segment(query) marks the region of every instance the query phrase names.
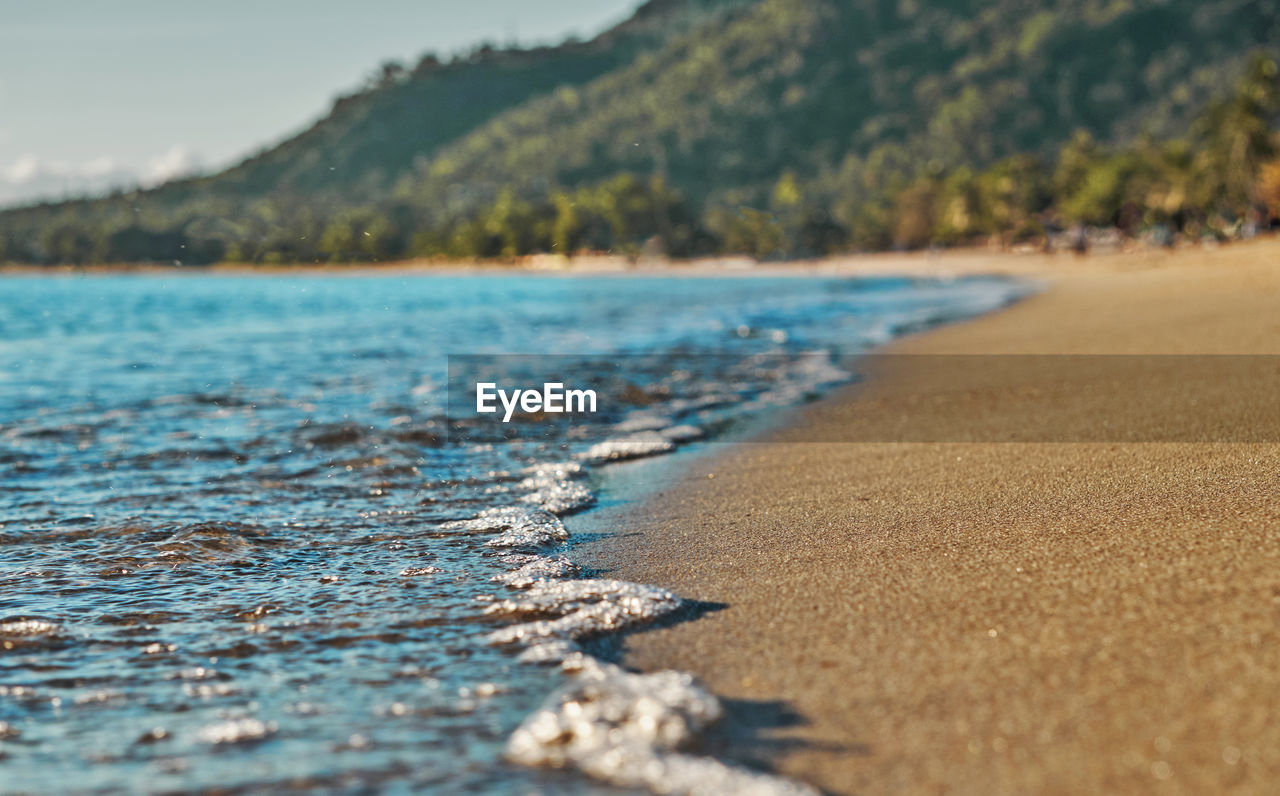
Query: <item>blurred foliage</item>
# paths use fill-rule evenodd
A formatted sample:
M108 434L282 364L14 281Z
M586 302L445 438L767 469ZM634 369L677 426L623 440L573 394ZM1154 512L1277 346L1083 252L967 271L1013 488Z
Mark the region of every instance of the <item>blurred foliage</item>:
M593 40L528 51L482 47L445 64L430 55L411 68L388 63L311 129L222 173L102 198L39 205L0 213L0 260L41 263L162 262L341 263L416 257L511 257L537 252L663 252L678 256L730 251L762 258L999 240L1007 244L1042 240L1054 230L1082 224L1195 235L1226 234L1280 210L1280 178L1274 129L1279 98L1274 57L1280 48L1280 0L1063 0L1059 2L948 0L652 0L631 19Z

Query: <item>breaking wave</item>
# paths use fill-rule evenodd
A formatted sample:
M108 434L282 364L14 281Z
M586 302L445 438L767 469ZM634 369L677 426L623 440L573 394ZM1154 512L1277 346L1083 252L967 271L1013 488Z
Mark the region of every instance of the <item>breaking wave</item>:
M520 648L519 660L526 664L557 665L568 680L512 733L505 754L511 762L537 768L571 769L614 786L648 789L661 794L733 793L751 796L816 796L817 792L806 785L682 751L693 745L701 731L724 715L718 699L687 673L668 671L640 675L586 654L579 642L644 626L681 611L686 603L673 592L653 586L617 580L581 577L583 570L566 556L548 549L568 541L569 535L555 509L500 507L485 511L456 527L500 532L484 544L495 549L520 551L504 560L515 568L492 579L517 592L511 596L483 600L483 614L511 622L487 635L490 644ZM687 425L656 428L646 419L646 437L631 436L596 444L581 459L606 462L673 451L677 442L701 438L701 430ZM584 474L580 466L542 466L521 484L537 491L532 494L573 494L581 499L564 503L559 514L592 502L584 487L571 479ZM548 506L548 500L525 501Z

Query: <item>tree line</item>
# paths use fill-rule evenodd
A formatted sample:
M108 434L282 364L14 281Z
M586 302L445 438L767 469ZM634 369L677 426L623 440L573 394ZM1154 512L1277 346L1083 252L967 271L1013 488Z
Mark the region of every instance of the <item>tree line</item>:
M1129 146L1109 147L1080 130L1049 160L1033 153L1006 157L989 166L943 169L889 143L863 156L851 156L828 174L806 179L791 172L782 173L763 202L750 205L711 200L697 207L663 175L624 173L584 186L548 186L539 192L499 186L488 199L437 197L430 207L406 197L350 207L302 196L269 196L243 206L218 197L183 206L180 213L147 203L144 195L123 193L101 200L44 205L0 214L0 261L51 265L148 262L201 264L225 261L275 265L372 262L412 258L489 259L548 253L608 252L634 255L646 250L678 257L714 254L745 254L761 258L811 256L837 252L949 246L996 239L1005 244L1046 242L1053 233L1081 226L1113 227L1129 236L1147 235L1157 242L1243 235L1280 217L1280 144L1273 124L1280 107L1280 81L1275 60L1258 54L1228 96L1205 107L1182 137L1160 140L1144 136Z

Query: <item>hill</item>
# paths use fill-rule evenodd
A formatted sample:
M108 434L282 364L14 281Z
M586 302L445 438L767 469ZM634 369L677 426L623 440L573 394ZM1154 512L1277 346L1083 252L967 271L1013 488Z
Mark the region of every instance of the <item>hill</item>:
M412 69L388 62L363 90L337 99L328 115L311 128L196 186L200 189L254 197L279 192L306 193L317 191L341 192L347 199L378 199L419 160L429 158L439 147L457 140L504 111L563 86L579 86L628 63L639 54L662 45L666 40L716 17L716 13L746 4L747 0L655 0L646 4L629 20L586 42L569 41L559 46L528 49L498 49L485 45L449 63L427 54Z
M1226 91L1248 53L1259 47L1280 48L1280 4L1263 0L1100 2L1094 0L969 2L840 3L835 0L769 0L725 27L707 26L578 91L563 91L511 110L446 149L399 188L426 205L463 175L471 193L550 184L578 185L622 172L660 173L694 202L721 198L733 204L761 204L784 171L812 179L849 158L915 160L939 171L965 165L981 167L1018 152L1049 156L1081 128L1103 142L1128 142L1145 133L1158 137L1181 133L1204 102Z
M933 202L954 175L995 169L1044 195L1052 186L1047 171L1065 145L1105 160L1118 147L1186 137L1207 104L1226 101L1252 52L1280 53L1280 0L994 0L912 0L845 3L834 0L653 0L626 22L590 41L534 50L481 50L447 65L428 57L411 69L388 67L368 89L341 99L319 124L221 174L114 197L15 210L0 214L0 258L42 262L132 259L326 261L423 255L490 256L550 249L629 248L657 235L671 251L744 250L762 254L916 244L992 231L997 224L940 224L938 206L921 212L917 231L901 229L910 190ZM1017 222L1068 202L1029 196ZM1097 207L1072 214L1082 220Z

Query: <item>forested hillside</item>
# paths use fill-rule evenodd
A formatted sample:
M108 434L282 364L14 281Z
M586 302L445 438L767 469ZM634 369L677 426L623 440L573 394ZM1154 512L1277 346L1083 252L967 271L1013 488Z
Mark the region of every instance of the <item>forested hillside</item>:
M435 55L426 55L413 67L387 62L363 90L337 99L329 115L310 129L245 161L241 165L191 187L246 196L259 196L277 192L340 191L347 200L379 199L420 159L429 158L439 147L457 140L502 112L557 88L581 85L631 61L638 56L736 6L746 5L749 0L662 0L648 4L635 17L590 41L527 49L497 49L487 44L456 60L441 62Z
M707 26L579 91L563 91L509 112L445 150L404 186L426 198L463 174L468 185L514 185L542 180L572 185L625 171L666 173L672 184L695 199L722 193L755 198L787 168L808 177L852 154L867 156L884 146L942 165L983 164L1016 152L1050 153L1080 127L1102 140L1130 139L1143 130L1158 135L1182 132L1193 111L1228 85L1243 56L1256 46L1280 46L1279 5L1265 0L1102 2L1093 0L966 2L840 2L836 0L771 0L725 26Z
M412 68L388 66L365 90L336 102L331 114L311 129L221 174L98 200L38 206L0 214L0 259L31 262L170 261L329 262L421 256L507 256L539 251L636 250L648 240L675 254L739 250L763 256L960 242L991 234L1030 239L1053 225L1077 222L1220 233L1266 205L1274 148L1275 55L1280 52L1280 0L993 0L663 0L653 0L627 22L591 41L526 51L482 50L447 64L428 57Z

